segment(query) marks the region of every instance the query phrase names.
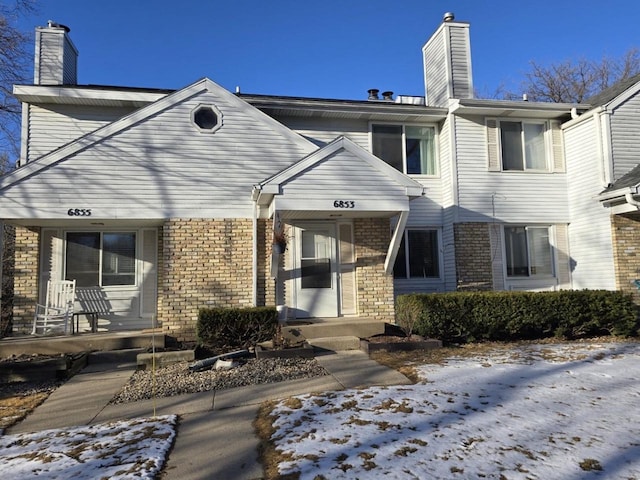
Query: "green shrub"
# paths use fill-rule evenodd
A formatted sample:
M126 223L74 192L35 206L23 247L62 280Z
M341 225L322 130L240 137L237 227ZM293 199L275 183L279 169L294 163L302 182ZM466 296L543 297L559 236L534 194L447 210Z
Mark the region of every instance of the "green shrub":
M396 315L400 320L413 317L418 318L414 327L415 333L428 337L437 338L446 343L460 343L480 341L532 340L553 337L569 339L585 338L604 335L629 336L637 335L639 330L638 309L629 295L621 292L597 290L538 292L457 292L438 294L415 294L399 296L396 303Z
M244 349L261 342L273 339L278 323L278 313L274 307L257 307L253 308L200 308L196 330L198 344L213 352L224 353L234 350Z

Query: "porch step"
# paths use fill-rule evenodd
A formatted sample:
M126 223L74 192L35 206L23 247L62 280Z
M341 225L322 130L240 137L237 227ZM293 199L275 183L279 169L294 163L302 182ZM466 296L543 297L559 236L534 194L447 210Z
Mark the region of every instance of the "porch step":
M156 348L165 348L165 335L156 333L154 337L151 333L133 332L115 332L109 333L86 334L52 337L36 337L32 336L16 337L8 337L0 340L0 358L5 358L14 355L56 355L66 353L74 353L92 351L106 351L132 349L146 349L151 347L152 341L154 341Z
M295 339L309 340L317 338L336 337L346 337L351 336L360 338L364 338L385 333L385 323L378 320L331 320L317 323L311 323L303 325L292 325L283 327L283 334Z
M332 337L321 337L310 339L308 340L309 344L313 346L314 350L327 351L333 351L360 350L360 341L359 337L353 336L334 336Z

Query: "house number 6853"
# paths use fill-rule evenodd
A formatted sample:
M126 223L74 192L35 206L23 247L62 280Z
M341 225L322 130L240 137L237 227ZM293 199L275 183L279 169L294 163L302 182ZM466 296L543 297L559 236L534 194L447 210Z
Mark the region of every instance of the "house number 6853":
M71 208L66 213L70 216L91 216L91 209Z

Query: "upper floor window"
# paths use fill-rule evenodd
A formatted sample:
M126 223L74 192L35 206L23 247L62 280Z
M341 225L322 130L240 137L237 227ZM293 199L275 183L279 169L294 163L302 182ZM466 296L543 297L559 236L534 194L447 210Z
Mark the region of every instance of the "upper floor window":
M561 132L559 122L555 121L529 120L502 120L490 118L486 120L488 148L489 171L498 171L565 172Z
M544 123L533 123L506 121L499 122L500 130L502 159L502 166L503 170L548 170L545 150L545 141L544 137L545 127Z
M505 226L504 231L507 277L518 277L553 276L553 261L552 248L550 242L550 228L546 226Z
M407 278L439 278L440 274L440 266L438 242L438 230L433 230L412 229L406 230L401 242L394 266L394 278L400 279Z
M408 174L423 175L437 175L435 140L435 127L425 126L390 125L373 124L372 129L372 153L400 171Z

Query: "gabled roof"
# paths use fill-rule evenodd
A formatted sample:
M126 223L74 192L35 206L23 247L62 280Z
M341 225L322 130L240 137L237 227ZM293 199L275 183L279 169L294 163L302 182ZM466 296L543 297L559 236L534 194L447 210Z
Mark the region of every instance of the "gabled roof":
M423 185L404 174L359 146L344 136L340 136L327 145L317 150L284 170L261 183L254 188L254 192L259 195L260 193L271 194L280 194L281 185L313 167L338 151L342 149L349 152L364 161L371 167L384 173L387 177L406 189L407 197L418 197L423 195L424 191Z
M202 92L208 91L224 97L227 101L246 113L254 117L257 122L267 123L275 131L288 138L305 151L310 152L317 148L314 144L236 96L206 77L188 86L135 111L124 117L100 128L30 162L8 174L0 178L0 190L20 181L34 175L79 152L92 147L98 143L174 106Z
M618 97L635 84L640 82L640 72L638 74L618 82L599 93L585 100L584 103L593 106L599 106L607 104Z

